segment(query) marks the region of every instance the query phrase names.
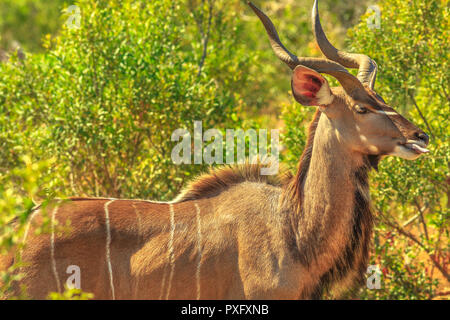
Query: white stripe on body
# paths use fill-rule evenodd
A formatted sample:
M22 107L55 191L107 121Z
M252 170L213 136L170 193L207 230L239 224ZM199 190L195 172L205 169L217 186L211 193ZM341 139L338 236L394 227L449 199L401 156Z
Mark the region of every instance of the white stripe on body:
M170 293L171 288L171 284L173 277L175 266L174 255L173 244L175 228L174 210L172 204L169 204L170 212L170 223L171 229L170 227L169 248L169 261L171 268L170 272L168 285L166 297L166 300L168 300Z
M201 295L200 278L201 264L202 252L201 248L202 243L201 222L200 212L200 208L196 202L194 202L196 209L197 215L196 213L197 227L197 246L198 250L197 267L196 272L197 292L197 300L199 300Z
M135 203L132 204L137 217L137 223L138 231L137 229L138 234L138 238L139 240L142 235L142 227L141 229L142 222L141 215L139 211L135 206ZM136 300L138 295L139 289L139 282L140 276L139 274L135 274L136 280L134 292L134 297Z
M56 266L55 253L55 219L58 209L58 207L59 201L52 212L51 221L51 262L52 268L56 283L58 292L61 293L61 286L59 277Z
M112 299L115 300L115 294L113 278L112 267L111 263L110 252L111 236L110 227L109 212L108 207L111 203L115 201L116 200L111 200L107 202L104 204L105 213L106 233L107 231L106 238L106 256L107 264L109 275L110 285L111 289Z

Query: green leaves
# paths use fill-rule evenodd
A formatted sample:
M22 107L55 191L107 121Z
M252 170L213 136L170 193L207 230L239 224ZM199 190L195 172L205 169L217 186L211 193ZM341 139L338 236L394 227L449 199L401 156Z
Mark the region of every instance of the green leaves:
M5 111L10 109L13 117L6 126L0 129L0 143L2 135L11 137L13 131L16 141L5 137L3 144L10 143L1 152L8 153L10 149L19 154L32 149L33 159L45 159L50 155L57 157L65 194L81 194L163 199L171 199L181 187L181 182L174 182L173 177L183 175L183 169L170 163L171 133L178 128L192 128L193 120L202 119L205 126L222 128L235 126L238 120L237 111L242 103L234 88L242 87L247 74L236 70L245 70L247 57L241 52L231 54L237 47L236 29L232 26L234 20L227 16L213 17L207 53L202 74L198 77L199 61L203 48L198 46L199 30L191 27L196 25L192 15L186 15L187 8L182 3L175 5L170 1L137 2L133 1L103 1L84 0L78 3L82 17L79 30L63 28L58 39L51 44L47 52L31 57L25 64L1 65L0 86ZM10 155L5 158L4 170L17 163L17 156L12 160ZM207 8L193 6L192 10L207 16ZM23 127L27 115L34 128ZM190 169L192 175L201 169L201 165ZM73 181L70 187L66 177L69 171ZM6 113L1 112L0 119L7 122ZM153 188L154 180L161 184L160 188ZM226 2L216 2L215 6L224 7ZM32 135L35 141L27 141Z

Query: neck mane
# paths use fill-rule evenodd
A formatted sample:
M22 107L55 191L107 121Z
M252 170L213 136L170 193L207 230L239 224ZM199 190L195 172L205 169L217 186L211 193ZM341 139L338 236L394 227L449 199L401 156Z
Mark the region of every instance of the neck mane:
M311 294L319 296L324 290L331 289L335 285L348 288L362 280L367 268L370 239L373 225L368 182L368 173L374 162L366 156L361 156L360 161L350 161L351 156L339 146L338 140L333 140L333 134L329 134L329 138L316 136L321 118L321 112L317 110L309 128L307 144L300 159L297 173L284 187L281 199L283 210L287 210L290 214L290 235L288 235L289 246L294 258L307 268L313 277L320 278L320 285L314 288Z

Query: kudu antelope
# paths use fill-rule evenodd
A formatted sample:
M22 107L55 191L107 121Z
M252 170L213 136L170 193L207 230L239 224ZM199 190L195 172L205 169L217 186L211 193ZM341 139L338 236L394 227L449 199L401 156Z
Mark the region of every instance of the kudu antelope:
M219 168L197 178L172 202L164 203L136 200L72 198L69 203L55 204L48 209L52 230L50 234L37 235L32 231L43 221L41 210L34 211L24 239L25 247L21 257L30 264L22 269L24 277L20 282L32 298L44 298L51 291L62 291L68 265L78 265L81 271L81 288L101 299L317 299L326 290L333 290L337 295L361 284L367 267L373 220L370 207L368 173L371 167L376 167L382 156L393 155L412 160L427 152L428 136L392 108L373 90L378 65L366 55L342 52L333 47L326 38L319 21L318 4L315 0L312 16L314 34L319 48L327 58L300 58L288 51L282 44L270 19L250 2L251 7L263 23L275 54L293 70L292 89L295 99L303 105L318 107L309 129L309 136L296 175L260 176L259 165L248 164ZM71 223L70 232L59 234L54 231L56 221L63 226L68 219ZM330 88L322 73L332 75L342 86ZM2 258L0 265L5 268L13 262L13 256ZM346 68L359 68L356 78Z

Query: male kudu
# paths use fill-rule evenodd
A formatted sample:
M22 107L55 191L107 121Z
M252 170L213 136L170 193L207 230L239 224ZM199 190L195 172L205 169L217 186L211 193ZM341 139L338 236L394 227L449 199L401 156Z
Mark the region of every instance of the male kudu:
M19 285L25 285L30 298L45 298L50 291L61 291L67 277L66 270L69 265L78 265L81 271L81 289L94 293L96 299L303 299L318 298L324 290L333 289L338 294L361 284L367 267L373 220L370 207L368 172L384 156L393 155L412 160L427 152L428 136L391 108L374 90L377 65L367 55L340 52L330 44L321 27L316 0L312 12L313 29L316 40L326 58L300 58L288 51L282 44L270 19L250 2L251 7L263 23L275 54L293 70L292 89L295 99L303 105L318 106L310 127L307 145L300 159L298 172L294 175L261 176L258 165L246 164L215 169L192 182L174 201L166 203L138 200L72 198L70 202L55 204L48 208L52 233L37 235L32 230L42 222L42 209L34 211L24 238L25 247L21 257L30 264L20 270L25 274ZM68 233L55 233L55 224L64 225L68 219L72 223ZM337 79L342 86L330 88L322 72ZM12 255L0 258L0 268L7 268L14 260ZM346 68L359 68L356 78Z

